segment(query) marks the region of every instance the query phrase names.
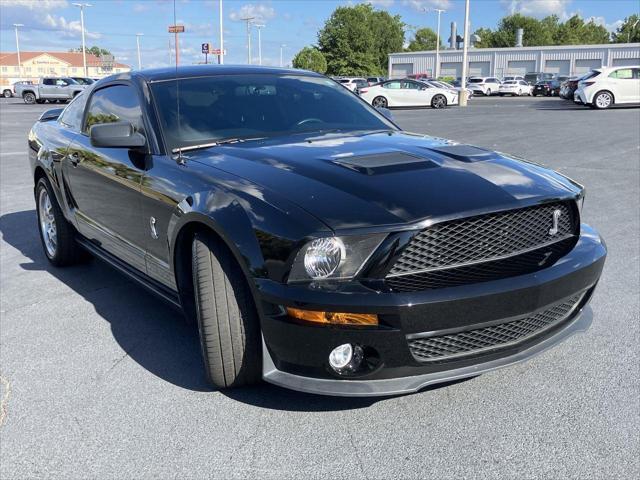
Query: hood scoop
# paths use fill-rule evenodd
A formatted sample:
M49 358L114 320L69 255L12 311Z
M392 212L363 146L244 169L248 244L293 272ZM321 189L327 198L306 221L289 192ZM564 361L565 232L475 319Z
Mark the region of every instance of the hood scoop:
M436 167L438 164L431 160L420 156L411 154L404 152L395 151L354 156L338 157L331 158L331 162L343 167L368 175L372 175L410 170Z
M493 151L469 145L461 144L457 144L455 145L447 145L439 147L432 147L427 149L453 159L470 163L489 160L499 159L500 155Z

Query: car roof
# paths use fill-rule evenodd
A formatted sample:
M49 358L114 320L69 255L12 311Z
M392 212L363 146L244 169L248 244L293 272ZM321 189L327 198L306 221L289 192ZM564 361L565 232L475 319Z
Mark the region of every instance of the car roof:
M223 75L252 74L266 74L281 75L292 74L300 76L313 76L320 77L320 74L306 70L248 65L194 65L190 66L166 67L127 72L110 76L104 80L126 80L135 78L139 78L147 82L151 82L171 80L178 78L182 79L189 78Z

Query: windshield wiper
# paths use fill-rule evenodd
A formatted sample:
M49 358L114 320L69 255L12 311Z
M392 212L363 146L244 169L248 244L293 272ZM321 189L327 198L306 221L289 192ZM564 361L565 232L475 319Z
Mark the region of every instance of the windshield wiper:
M253 140L259 140L267 137L256 137L254 138L228 138L222 139L207 143L187 146L172 149L172 153L179 154L190 151L207 148L223 145L229 144L240 143Z

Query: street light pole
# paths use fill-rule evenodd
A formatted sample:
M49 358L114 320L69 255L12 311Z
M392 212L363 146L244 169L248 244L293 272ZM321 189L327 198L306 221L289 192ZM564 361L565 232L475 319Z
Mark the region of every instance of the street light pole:
M255 24L254 26L257 28L258 32L258 47L259 65L262 65L262 59L261 38L261 29L265 27L265 25L263 24Z
M19 42L18 28L23 26L25 25L21 24L15 23L17 24L13 24L13 25L15 29L16 47L18 63L18 68L20 77L22 78L22 69L20 53Z
M138 70L140 70L142 69L141 64L141 58L140 47L139 38L145 34L141 33L136 33L137 54L138 66Z
M283 67L283 49L288 45L284 44L281 44L280 47L280 67Z
M252 62L251 53L251 21L256 17L245 17L240 19L246 22L247 32L247 56L249 66Z
M83 62L84 72L84 76L87 77L88 75L86 59L85 33L84 22L84 8L93 6L87 3L73 3L73 5L79 7L81 11L81 26L82 46Z
M224 64L224 44L223 21L223 7L222 0L219 0L219 24L220 54L218 57L219 64Z
M463 32L464 30L463 47L463 58L461 86L459 105L467 107L467 102L466 79L468 67L468 47L469 13L469 0L465 0L465 16L464 25Z
M435 77L436 81L439 77L440 65L439 55L440 37L440 25L441 13L447 12L446 10L440 9L434 9L432 10L438 13L437 26L437 33L436 54Z

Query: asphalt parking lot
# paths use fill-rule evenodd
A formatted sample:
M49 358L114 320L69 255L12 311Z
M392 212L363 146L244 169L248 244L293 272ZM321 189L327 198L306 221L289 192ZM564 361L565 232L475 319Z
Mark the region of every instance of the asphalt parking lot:
M98 261L60 271L48 266L39 242L26 147L27 131L47 105L25 105L18 99L0 100L0 297L0 374L1 378L0 477L127 478L540 478L623 479L640 477L640 304L640 108L595 111L555 98L493 98L473 98L468 109L394 111L395 120L407 130L445 137L517 155L562 171L587 187L584 220L597 228L607 241L610 254L592 304L594 323L592 329L525 363L467 380L406 396L377 399L333 398L296 393L267 385L227 392L214 391L205 384L196 331L182 324L180 316L151 295Z

